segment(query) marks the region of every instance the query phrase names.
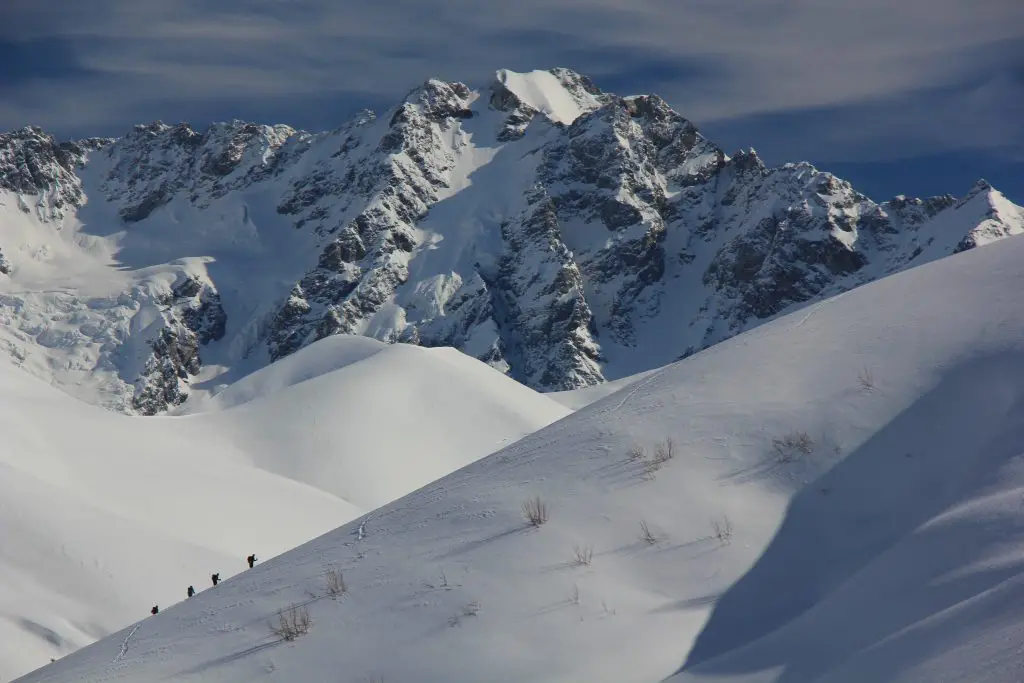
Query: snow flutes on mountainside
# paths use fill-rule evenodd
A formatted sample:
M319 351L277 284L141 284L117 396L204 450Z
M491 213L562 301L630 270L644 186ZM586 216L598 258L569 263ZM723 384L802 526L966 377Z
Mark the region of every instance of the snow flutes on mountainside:
M732 336L784 311L937 258L1024 232L1024 211L981 180L965 198L895 199L877 204L837 177L801 162L767 169L752 149L728 156L656 95L621 97L602 92L588 79L564 68L523 74L502 70L482 89L430 79L383 117L367 112L337 130L317 134L235 121L196 131L186 124L139 126L123 138L60 143L34 127L0 137L0 345L29 369L81 396L121 410L153 415L183 402L189 394L288 355L322 337L344 333L430 346L452 345L539 390L575 389L660 365Z

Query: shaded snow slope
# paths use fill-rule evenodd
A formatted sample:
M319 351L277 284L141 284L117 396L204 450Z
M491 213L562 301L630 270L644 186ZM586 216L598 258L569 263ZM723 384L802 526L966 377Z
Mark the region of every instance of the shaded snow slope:
M657 95L616 96L566 68L520 73L503 69L478 87L430 78L379 117L368 111L336 129L319 133L231 120L201 129L157 122L138 126L119 139L60 142L35 127L0 135L0 354L77 397L122 412L151 415L175 410L213 385L229 383L330 335L353 334L429 347L452 346L539 391L566 391L635 375L684 357L787 312L914 266L1024 232L1024 212L983 181L960 199L950 196L873 201L839 178L803 162L768 168L751 149L728 155Z
M1022 558L1020 497L1024 488L1024 310L1017 293L1024 284L1024 238L1011 238L1001 248L974 250L893 276L759 327L653 374L492 455L172 609L28 676L23 681L280 681L337 679L435 682L658 681L677 673L680 682L893 681L924 683L942 680L1018 682L1024 624L1017 603ZM313 620L310 632L291 643L275 641L267 626L279 609L304 604ZM550 519L536 530L526 525L520 505L536 495L546 503ZM343 570L348 593L336 600L324 598L326 569ZM674 458L653 467L654 446L667 437L675 440ZM638 445L647 457L628 459Z
M120 415L82 403L10 365L0 363L0 597L0 678L5 681L132 623L157 603L162 609L184 598L188 584L204 590L213 571L225 578L245 568L244 557L253 552L265 560L421 486L567 414L569 410L455 350L386 345L370 338L337 336L311 346L239 382L202 404L205 414L147 419Z
M180 428L201 433L210 430L249 452L256 466L327 491L370 511L500 448L570 413L569 408L512 380L476 360L449 348L426 349L402 344L389 345L364 337L336 336L318 342L229 386L222 392L193 406L204 414L189 416Z

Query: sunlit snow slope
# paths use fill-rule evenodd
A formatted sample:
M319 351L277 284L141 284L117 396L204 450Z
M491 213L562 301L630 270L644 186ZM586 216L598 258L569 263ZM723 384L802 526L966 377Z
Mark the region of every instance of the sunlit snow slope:
M367 338L338 336L327 339L240 381L215 397L196 404L209 412L182 417L143 418L120 415L81 402L7 363L0 364L0 680L6 681L135 621L157 603L162 609L184 598L187 586L207 589L213 571L225 578L245 568L248 553L265 560L413 490L568 413L567 409L455 350L391 346Z
M659 371L464 469L198 596L27 677L24 681L414 681L422 683L654 682L677 674L679 682L1018 682L1023 661L1024 619L1020 614L1024 479L1024 307L1018 293L1024 285L1024 238L1009 238L1001 248L974 250L877 282L760 327ZM308 608L312 629L293 642L278 642L267 627L279 609L299 604ZM536 530L526 525L520 505L536 495L546 501L550 519ZM324 598L326 569L343 570L348 593L337 599ZM675 457L656 468L650 463L656 444L667 437L675 440ZM646 455L631 461L627 453L639 445Z

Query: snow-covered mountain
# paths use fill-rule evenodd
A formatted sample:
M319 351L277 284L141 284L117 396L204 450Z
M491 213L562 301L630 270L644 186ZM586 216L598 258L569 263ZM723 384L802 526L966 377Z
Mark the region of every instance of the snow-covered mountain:
M851 683L1020 682L1024 621L1019 608L1024 575L1024 430L1024 268L1024 237L1013 237L996 249L977 249L901 273L785 316L651 374L512 445L411 494L24 678L25 683L316 681L415 681L419 683L539 683L573 681L600 683ZM289 642L274 634L280 614L310 617L311 626ZM522 506L538 498L547 508L531 527Z
M982 181L963 198L894 199L878 205L840 179L802 163L767 169L752 150L728 156L657 96L620 97L600 91L590 80L564 68L528 73L501 71L480 89L430 79L379 119L368 112L338 129L318 134L236 121L197 131L187 125L140 125L122 138L60 142L31 127L0 137L0 347L25 368L81 398L121 411L154 414L182 403L198 387L223 385L328 335L349 333L428 346L454 346L538 390L579 388L653 368L732 336L775 315L912 266L1024 231L1024 212Z
M245 559L251 552L264 561L478 459L569 413L568 409L455 350L389 345L365 337L337 336L312 345L241 380L216 396L188 404L194 415L150 419L116 414L77 400L5 362L0 363L0 678L5 682L135 622L155 604L163 608L184 599L189 585L205 591L215 571L224 579L246 568Z

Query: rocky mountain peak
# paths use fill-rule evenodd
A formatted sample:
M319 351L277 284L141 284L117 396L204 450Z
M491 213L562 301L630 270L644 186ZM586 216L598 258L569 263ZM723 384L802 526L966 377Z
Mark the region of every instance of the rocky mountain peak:
M973 200L980 195L988 195L996 190L984 179L978 179L972 186L965 196L958 200L957 205L962 206Z
M99 138L94 138L78 142L67 141L58 143L53 136L35 126L29 126L0 136L0 190L8 190L21 198L20 205L23 211L28 212L34 210L42 220L53 220L63 218L68 208L79 206L84 198L76 170L85 160L88 153L101 147L109 141ZM33 207L25 198L34 197Z
M403 105L398 108L392 118L392 126L405 115L410 106L417 108L426 119L433 122L441 122L449 118L469 118L473 115L468 106L472 92L468 86L459 82L446 82L439 79L431 78L408 94Z
M752 148L728 156L658 95L621 96L600 91L589 79L567 68L521 72L500 69L482 89L434 78L422 83L379 119L369 111L325 134L235 120L202 128L158 122L138 126L118 141L60 142L32 127L0 137L0 191L14 194L22 209L56 221L90 200L89 228L178 260L155 268L147 256L129 293L113 293L105 303L51 303L39 311L83 309L58 320L86 321L62 338L132 392L123 403L132 411L153 414L185 401L201 367L272 362L328 335L355 334L428 346L454 346L539 390L571 389L655 367L716 343L772 317L908 267L1024 232L1024 213L984 183L965 197L899 198L877 204L842 179L802 162L769 168ZM0 235L0 272L16 280L21 257ZM18 298L0 299L0 311L14 320L31 306ZM254 266L240 268L229 247L241 239ZM224 230L214 255L205 236ZM25 329L45 329L35 318Z
M271 126L235 120L229 123L214 123L200 134L186 122L171 126L159 121L137 127L128 135L107 147L106 154L112 164L101 189L108 200L120 205L120 216L127 224L143 220L179 192L188 192L190 201L201 206L208 205L210 200L252 183L272 168L277 151L296 132L292 127L280 125Z

